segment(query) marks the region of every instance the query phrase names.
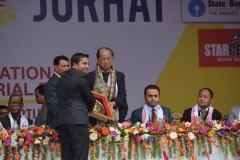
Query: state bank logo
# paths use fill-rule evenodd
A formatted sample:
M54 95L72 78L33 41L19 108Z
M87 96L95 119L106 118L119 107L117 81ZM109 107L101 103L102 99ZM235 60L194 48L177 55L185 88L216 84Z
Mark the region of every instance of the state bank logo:
M189 2L188 9L189 13L194 17L202 17L200 16L204 15L205 11L206 11L206 7L203 1L201 0L192 0Z
M240 67L240 29L199 29L198 32L198 37L199 57L199 67Z
M240 0L181 0L181 4L182 22L190 23L193 22L198 22L203 23L207 22L212 23L226 23L224 22L231 23L240 22Z
M16 19L16 15L10 12L12 11L16 8L6 8L5 3L7 0L0 0L0 25L11 25L11 22L14 22Z

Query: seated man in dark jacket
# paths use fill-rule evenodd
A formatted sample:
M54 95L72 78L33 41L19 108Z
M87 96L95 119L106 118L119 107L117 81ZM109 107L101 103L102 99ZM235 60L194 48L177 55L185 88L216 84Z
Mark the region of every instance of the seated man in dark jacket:
M222 116L222 115L218 110L214 109L211 105L213 101L213 93L211 89L207 88L202 88L199 92L198 98L198 102L193 108L189 108L185 110L182 118L181 121L189 121L187 122L195 121L200 118L205 121L208 120L221 120Z
M160 90L158 86L154 85L150 85L146 87L144 91L144 96L145 102L144 106L140 108L133 111L132 113L131 120L133 124L138 123L136 122L144 123L151 122L153 123L157 121L161 121L163 120L169 123L173 122L172 121L172 118L170 109L159 105L160 97Z
M31 119L27 118L23 115L22 116L21 111L24 105L23 101L23 97L21 95L17 94L12 94L9 99L8 103L9 111L10 111L8 115L9 116L1 117L0 116L0 120L2 127L6 129L13 128L14 122L15 120L20 128L24 128L28 127L28 126L33 124L33 121Z

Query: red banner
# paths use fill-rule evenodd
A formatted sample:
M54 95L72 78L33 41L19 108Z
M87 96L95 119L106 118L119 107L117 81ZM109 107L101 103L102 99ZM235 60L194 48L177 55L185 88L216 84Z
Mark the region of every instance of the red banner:
M198 32L199 57L199 67L240 67L240 29L199 29Z

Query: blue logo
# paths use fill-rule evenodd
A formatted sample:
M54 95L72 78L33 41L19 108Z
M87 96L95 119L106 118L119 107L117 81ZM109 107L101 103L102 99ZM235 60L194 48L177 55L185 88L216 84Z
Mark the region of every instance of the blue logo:
M206 8L204 2L201 0L191 0L191 1L188 6L188 10L191 15L195 17L201 17L205 12Z

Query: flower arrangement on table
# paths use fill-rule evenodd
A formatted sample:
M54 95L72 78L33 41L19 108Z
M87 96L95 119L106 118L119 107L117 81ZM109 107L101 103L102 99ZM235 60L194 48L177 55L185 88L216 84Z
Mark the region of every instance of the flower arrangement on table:
M126 160L127 157L133 157L137 160L140 154L145 159L158 158L156 157L163 158L166 160L175 156L180 160L185 156L195 160L197 159L196 156L206 156L209 160L212 153L212 146L216 147L220 147L222 151L225 155L226 159L233 155L239 154L237 137L240 135L240 123L236 121L232 124L227 120L219 122L213 121L208 121L204 122L198 120L191 123L187 122L179 123L176 125L171 125L167 123L161 122L142 124L138 123L132 126L130 122L126 122L115 124L111 124L107 125L103 124L98 124L90 129L90 151L92 160L97 160L99 157L99 151L100 143L103 148L103 156L109 159L119 159ZM195 153L196 149L198 153Z
M133 157L136 159L141 156L145 159L158 158L156 157L167 159L175 156L180 160L185 156L190 157L195 160L197 155L200 156L205 156L209 159L212 152L212 146L219 147L226 156L226 160L231 155L240 154L238 150L238 143L237 138L240 133L240 123L236 121L232 124L227 120L216 123L216 121L208 121L204 122L198 121L190 123L188 122L179 123L176 125L171 125L167 123L161 122L141 124L139 123L133 125L129 122L125 122L116 124L98 124L90 129L90 155L92 160L97 160L100 156L100 146L102 147L103 153L102 157L109 159L120 159L125 160L128 158ZM39 127L34 126L26 128L5 130L4 128L0 129L0 148L4 147L4 153L0 153L4 160L8 160L12 159L17 160L21 159L23 151L25 152L25 159L44 159L47 154L48 148L50 149L52 159L55 159L55 152L57 157L61 157L61 147L60 149L61 140L59 139L58 132L52 129L48 126L43 126Z
M48 148L50 148L51 154L51 158L54 159L54 153L56 149L57 157L60 157L61 155L60 141L58 136L58 132L52 129L48 126L43 126L39 127L35 126L31 126L33 127L13 129L6 130L5 128L0 129L0 148L5 147L4 149L4 153L0 153L0 155L4 154L3 160L20 160L22 156L21 152L19 151L23 150L25 153L25 159L39 159L41 156L43 160L44 158L47 154ZM29 155L29 152L31 148L32 154L33 155Z

